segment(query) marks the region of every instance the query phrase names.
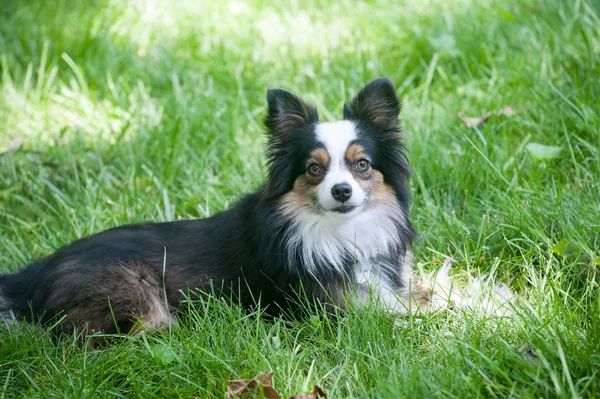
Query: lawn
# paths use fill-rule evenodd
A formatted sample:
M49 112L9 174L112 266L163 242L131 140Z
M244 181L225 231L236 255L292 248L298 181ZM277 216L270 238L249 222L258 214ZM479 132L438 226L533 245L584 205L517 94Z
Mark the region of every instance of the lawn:
M404 104L402 115L414 174L410 187L413 196L412 217L420 236L415 245L416 262L426 270L436 270L444 259L453 258L455 273L492 274L519 294L512 317L483 319L465 310L446 311L393 323L374 310L352 310L335 321L317 313L306 322L269 321L219 301L194 303L189 316L170 332L123 339L108 348L89 351L68 337L59 342L34 327L0 330L0 398L59 397L224 398L228 380L252 377L262 371L274 371L274 385L283 395L306 393L317 383L333 398L470 397L531 398L600 396L600 3L596 0L377 0L370 2L319 0L283 2L251 1L83 0L33 1L3 0L0 12L0 272L10 272L82 236L126 223L206 217L225 208L264 179L263 120L266 88L279 87L296 92L317 105L322 119L340 119L342 103L370 79L381 76L391 77ZM468 128L457 115L475 117L496 112L486 123ZM516 112L506 115L497 112L508 105Z

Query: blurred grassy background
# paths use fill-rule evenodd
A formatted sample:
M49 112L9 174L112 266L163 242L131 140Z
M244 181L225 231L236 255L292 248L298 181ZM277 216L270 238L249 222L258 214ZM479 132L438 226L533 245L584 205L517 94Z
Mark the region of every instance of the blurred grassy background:
M158 360L154 371L141 367L147 354L139 341L97 356L95 373L78 376L89 355L73 349L65 359L56 345L23 332L0 332L0 375L14 396L91 395L90 387L109 386L114 395L187 396L199 385L217 397L226 379L258 372L278 359L289 391L320 382L336 397L391 397L442 394L446 396L593 396L597 394L600 345L598 279L600 249L600 139L600 22L598 1L526 0L413 0L268 2L264 1L103 1L63 0L43 2L4 0L0 12L0 152L21 138L21 148L0 155L0 271L9 272L84 235L129 222L204 217L225 208L264 179L262 115L266 88L283 87L317 105L322 119L340 119L342 103L373 77L388 76L394 81L405 106L402 113L413 170L413 218L420 235L415 248L418 262L431 269L446 257L454 258L457 271L494 272L532 302L517 323L490 334L488 326L473 327L473 335L465 334L463 325L441 314L428 325L394 332L375 318L371 330L359 324L368 315L349 315L349 330L301 325L281 333L294 344L285 350L262 347L260 331L280 327L256 321L257 329L241 333L234 327L242 316L230 309L198 321L203 329L212 324L210 337L232 341L234 350L251 345L263 356L260 361L225 353L229 348L200 340L190 346L200 327L186 328L160 344L176 353L183 343L196 362L209 351L218 361L205 373L199 365L173 371ZM478 128L466 128L456 115L478 116L510 105L517 113L512 117L495 116ZM122 352L120 373L143 384L135 388L111 377L110 358ZM298 330L315 328L326 331L312 342L298 337ZM523 342L533 345L536 361L531 363L516 348ZM561 148L537 153L532 143ZM349 348L344 357L333 356L327 349ZM29 358L41 354L44 362L29 366ZM174 379L180 388L161 392ZM387 362L373 366L371 357ZM293 352L299 338L303 350Z

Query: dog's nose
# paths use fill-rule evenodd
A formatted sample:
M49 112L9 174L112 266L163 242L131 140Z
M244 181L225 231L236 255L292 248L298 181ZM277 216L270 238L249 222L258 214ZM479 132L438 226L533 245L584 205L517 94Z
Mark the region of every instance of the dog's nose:
M331 191L332 195L336 200L341 202L345 202L351 197L352 193L352 188L350 184L346 183L340 183L342 184L337 184L332 187Z

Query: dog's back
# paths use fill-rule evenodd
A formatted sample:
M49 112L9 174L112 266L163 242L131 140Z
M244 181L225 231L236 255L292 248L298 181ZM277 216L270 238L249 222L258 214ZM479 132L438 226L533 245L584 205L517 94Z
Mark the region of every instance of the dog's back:
M239 202L231 209L206 219L132 225L115 228L76 241L44 259L31 264L18 273L0 276L0 315L10 324L13 320L28 319L45 323L65 318L58 325L106 332L128 332L135 328L138 321L151 328L163 326L171 321L172 309L177 307L183 296L192 295L202 292L228 295L247 308L260 299L262 305L283 305L287 291L300 289L299 276L280 266L281 240L274 237L276 229L269 224L268 217L259 210L265 207L256 195L250 195Z
M185 286L197 287L213 278L221 278L215 269L198 267L201 262L214 261L224 265L223 259L210 259L206 254L218 254L219 242L226 245L226 240L220 237L218 226L222 225L222 217L201 220L124 226L106 231L74 242L46 258L31 264L20 272L0 277L0 315L9 322L15 319L31 319L45 322L64 316L73 326L113 333L116 329L128 332L133 317L139 318L151 326L160 326L169 321L169 302L177 302Z

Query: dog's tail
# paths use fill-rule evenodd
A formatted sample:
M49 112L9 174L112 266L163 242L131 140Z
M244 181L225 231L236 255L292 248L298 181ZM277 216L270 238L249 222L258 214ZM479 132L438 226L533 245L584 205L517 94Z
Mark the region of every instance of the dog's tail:
M484 317L501 316L509 316L512 312L515 296L507 285L495 281L491 276L475 277L467 275L465 284L461 284L451 276L451 261L445 261L443 266L439 271L432 273L426 273L419 267L418 274L418 282L421 292L427 293L422 308L425 312L451 308L461 308L471 310Z
M13 324L15 317L12 307L12 303L11 299L7 293L7 289L9 282L8 276L0 276L0 328L3 324L8 325Z
M34 294L33 289L40 287L33 283L37 274L38 269L43 266L44 261L40 261L32 264L20 271L15 273L0 276L0 327L3 325L12 325L18 320L29 317L31 313L30 304Z

